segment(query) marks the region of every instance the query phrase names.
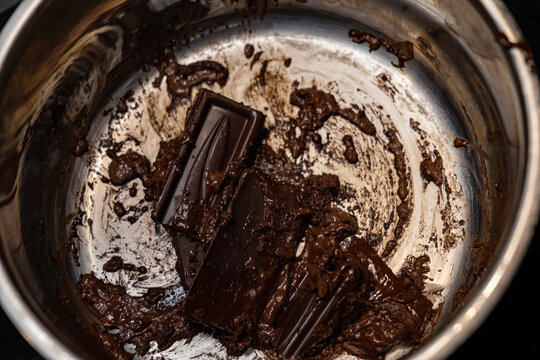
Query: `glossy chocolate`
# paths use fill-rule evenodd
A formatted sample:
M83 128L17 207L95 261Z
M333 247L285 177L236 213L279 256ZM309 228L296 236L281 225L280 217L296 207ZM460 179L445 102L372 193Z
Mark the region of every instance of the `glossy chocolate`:
M185 133L193 141L185 141L179 148L176 161L168 171L167 179L156 205L156 217L161 223L173 226L177 231L175 242L178 258L178 269L184 286L189 287L196 271L204 255L204 251L201 247L201 236L194 235L193 227L190 218L198 222L199 218L193 219L193 208L212 206L224 200L219 190L226 177L227 183L234 186L240 170L244 167L249 152L264 124L264 114L205 89L201 89L193 105L188 112ZM211 226L206 232L212 232Z
M248 169L243 172L234 196L227 211L230 215L230 222L219 230L189 291L185 303L184 314L192 320L212 328L224 331L236 337L251 336L256 328L259 317L266 304L268 295L282 266L293 258L299 240L305 227L306 214L295 193L295 187L285 183L274 181L257 169ZM277 231L282 225L287 221L287 227Z

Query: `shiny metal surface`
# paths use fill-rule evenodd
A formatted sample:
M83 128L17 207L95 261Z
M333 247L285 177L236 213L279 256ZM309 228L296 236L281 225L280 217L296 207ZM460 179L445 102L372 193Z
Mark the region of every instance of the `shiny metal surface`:
M380 131L393 123L405 147L411 175L414 210L403 239L387 263L397 272L411 255L429 254L431 260L426 291L438 308L438 316L428 329L429 340L408 355L416 360L445 358L480 324L505 290L525 252L538 216L540 148L540 98L537 80L517 48L507 52L495 40L494 32L502 31L513 41L522 36L500 1L424 1L360 0L356 1L280 1L277 9L269 5L263 20L253 17L248 21L231 9L244 3L209 2L211 10L194 24L189 47L178 52L179 61L187 62L205 58L217 59L228 66L231 80L220 92L258 108L269 107L269 124L294 111L286 99L292 80L336 93L343 104L361 103ZM84 2L27 0L21 4L0 37L0 303L24 336L48 359L98 358L102 355L86 332L91 318L73 291L79 274L93 271L105 279L125 285L131 294L139 294L149 287L169 285L177 281L172 250L165 232L152 224L147 212L134 225L116 220L109 205L118 199L135 206L140 198L129 199L124 188L116 192L100 180L111 160L95 145L82 158L73 158L66 150L77 129L72 122L81 112L88 115L90 145L111 137L117 141L135 138L139 141L127 141L124 149L134 149L154 159L159 141L175 135L182 129L185 105L167 114L168 97L164 87L156 88L151 84L157 70L127 73L112 83L104 76L123 60L122 46L123 28L99 22L125 1ZM366 212L376 203L383 219L397 206L390 196L394 188L385 178L391 168L383 137L375 142L357 135L357 145L361 152L375 154L374 171L340 165L331 157L308 152L306 172L335 172L359 194L366 188L370 196L356 212L360 224L368 223ZM369 29L390 39L413 41L416 57L401 69L392 66L393 56L383 51L370 53L365 45L353 44L346 35L349 28ZM271 73L280 78L265 90L250 85L256 73L244 71L249 64L243 57L243 45L248 42L263 50ZM441 153L452 195L422 181L418 166L426 149ZM101 266L116 246L125 260L149 267L146 279L102 273ZM166 357L188 359L210 350L220 356L219 344L207 336L197 336L189 346L179 343L161 354ZM79 227L79 265L64 247L71 217L79 208L85 212L84 226ZM129 88L135 92L128 113L112 121L107 115ZM382 236L379 252L392 237L390 229L365 227L363 235L375 233ZM466 138L476 145L468 151L451 147L455 137ZM98 39L103 34L116 34L116 47L106 47ZM327 130L338 135L351 130L337 120ZM461 306L453 304L454 294L472 288ZM402 348L389 353L389 359L406 355L410 349ZM484 257L477 250L481 243L494 244ZM457 242L448 248L444 246L448 231ZM292 57L292 66L284 70L280 65L285 57ZM157 10L174 1L153 1ZM283 106L276 110L267 100L271 97ZM422 135L411 125L410 118L418 122ZM451 210L441 221L445 206ZM270 139L272 145L279 146L279 140ZM262 356L252 352L244 358Z

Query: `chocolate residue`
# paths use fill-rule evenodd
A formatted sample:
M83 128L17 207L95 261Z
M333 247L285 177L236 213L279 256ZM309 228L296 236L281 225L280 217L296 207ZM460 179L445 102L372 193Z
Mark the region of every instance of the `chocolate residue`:
M247 59L251 58L253 56L254 50L254 46L251 44L246 44L244 48L244 54Z
M398 68L403 68L405 62L414 58L414 47L411 41L395 42L390 42L384 39L375 36L369 33L354 29L350 29L348 35L356 43L361 44L365 42L369 43L369 52L378 50L383 45L387 51L393 53L398 59L398 64L391 63Z
M495 37L496 41L505 48L509 49L514 47L522 50L525 56L525 60L531 69L536 69L536 62L534 58L534 55L529 44L525 42L513 42L509 41L508 37L502 32L496 32Z
M258 78L260 84L263 88L266 84L266 78L265 78L269 60L264 60L262 64L257 78Z
M103 270L107 272L115 272L121 269L128 271L135 271L140 273L144 275L147 271L146 267L142 266L138 267L132 264L126 263L123 260L120 256L114 256L106 262L103 266Z
M358 155L355 149L353 139L351 135L345 135L342 140L346 147L344 152L344 156L346 160L350 163L354 163L358 162Z
M133 99L134 91L130 89L121 97L117 106L116 112L117 116L118 114L122 114L128 111L129 108L127 102Z
M123 263L123 259L119 256L114 256L106 262L103 266L103 270L107 272L115 272L122 268Z
M250 63L250 69L251 71L254 65L260 58L263 52L264 51L258 51L253 57L252 61Z
M93 332L101 341L109 355L113 359L132 359L135 355L124 351L125 344L134 344L139 354L146 354L150 348L151 342L155 340L160 350L168 349L176 340L190 339L201 330L198 326L188 321L182 316L180 303L182 291L179 287L149 289L143 297L133 297L128 295L123 287L119 285L108 284L96 278L94 274L82 274L77 285L77 292L92 311L99 321L94 327Z
M431 182L435 184L440 187L444 182L444 169L442 159L439 154L435 154L435 159L433 160L430 158L425 158L420 164L420 171L422 176L426 181Z
M456 148L466 148L468 149L470 144L469 141L466 140L461 138L455 138L453 142L453 146Z
M86 139L86 133L85 135L75 138L73 143L70 145L69 150L72 154L76 156L80 156L82 155L88 150L89 146L88 142Z
M225 179L226 174L223 172L215 171L211 171L207 170L206 172L205 179L205 183L208 189L213 193L217 193L220 189L222 184Z
M296 126L300 129L301 133L299 137L296 134L295 128L291 127L288 133L286 143L295 158L302 154L305 148L305 143L306 137L314 131L320 129L331 116L339 116L346 119L357 127L366 134L372 136L376 134L376 129L373 123L367 118L362 110L355 111L353 108L340 108L333 95L329 94L314 87L311 88L301 89L294 88L290 96L290 103L300 108L297 116L293 120Z
M388 242L382 255L384 257L388 257L397 245L397 240L401 237L406 226L410 218L412 211L410 200L408 200L409 190L409 175L403 146L399 140L394 129L386 129L385 134L389 141L387 145L388 150L394 155L394 167L398 177L398 188L397 192L400 202L396 208L396 212L398 217L398 221L394 229L394 239Z
M284 61L284 65L286 68L290 67L292 60L291 58L286 58Z
M87 213L81 210L77 210L79 211L73 216L73 218L65 245L66 253L72 252L73 257L76 265L80 267L79 256L79 245L81 241L78 232L78 226L82 226L84 223L84 218Z
M113 205L113 210L118 217L121 217L127 213L127 211L124 206L121 202L115 202Z
M166 77L166 81L168 92L172 98L171 107L174 107L177 102L182 100L189 99L191 95L192 88L203 83L211 84L218 83L222 88L226 84L229 74L227 68L215 61L208 60L200 61L185 65L179 64L172 53L166 51L167 60L161 63L159 76L154 81L154 86L159 86L163 78Z
M129 193L130 197L136 197L137 195L137 187L136 183L133 183L131 187L129 189Z
M109 171L108 172L110 181L114 185L123 185L135 178L140 178L145 183L149 183L150 165L150 161L144 156L130 150L128 152L122 155L114 157L109 167Z

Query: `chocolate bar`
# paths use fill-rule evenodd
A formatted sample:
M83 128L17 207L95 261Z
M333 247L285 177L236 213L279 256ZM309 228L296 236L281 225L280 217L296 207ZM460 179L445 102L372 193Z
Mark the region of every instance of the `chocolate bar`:
M306 248L293 276L298 280L291 283L292 292L285 308L275 325L276 333L275 348L284 360L293 359L303 354L310 348L332 336L339 323L343 322L343 305L348 292L359 287L362 280L362 270L353 256L338 249L339 245L336 241L324 241L322 248L320 241L311 235L306 239Z
M305 231L306 221L306 211L296 195L297 188L287 183L275 181L256 169L248 169L243 172L234 196L229 205L230 222L219 230L210 247L185 300L184 313L188 318L211 328L222 330L234 337L253 333L256 329L260 315L267 303L268 294L271 290L282 268L293 259L299 240Z
M264 114L206 89L201 89L192 107L188 110L185 131L194 141L183 144L180 148L177 161L169 170L164 188L156 204L156 218L163 224L174 226L174 222L185 221L182 217L194 207L209 207L225 200L219 190L225 180L233 188L248 156L249 151L263 126ZM202 220L197 218L191 223L183 223L181 229L175 237L174 245L178 256L177 268L183 285L189 287L205 252L201 247L201 239L189 233L192 227L197 227Z

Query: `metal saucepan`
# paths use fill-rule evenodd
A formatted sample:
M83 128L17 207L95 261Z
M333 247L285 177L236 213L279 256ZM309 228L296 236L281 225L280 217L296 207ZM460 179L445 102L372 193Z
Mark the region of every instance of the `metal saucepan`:
M259 12L246 14L244 1L209 1L201 3L182 0L183 14L173 19L188 44L177 52L180 63L212 58L229 67L230 81L219 92L267 112L269 125L284 113L295 112L287 100L292 81L333 92L342 103L362 105L379 130L391 126L397 131L406 152L411 183L412 214L387 264L397 272L410 256L429 255L430 261L424 292L438 308L420 348L397 348L387 358L409 354L412 359L445 358L480 325L504 292L525 253L537 220L539 200L540 129L538 81L521 48L505 48L497 38L502 32L511 41L520 41L522 34L500 0L326 0L254 2ZM151 84L158 71L149 66L145 71L131 67L129 59L139 50L126 47L130 29L145 17L132 11L143 1L113 0L80 1L62 0L26 0L18 7L0 37L0 304L23 335L41 354L50 359L100 358L100 347L87 334L92 318L74 291L79 274L92 272L108 281L124 284L132 295L142 294L146 288L176 283L175 258L167 233L154 226L147 211L133 225L112 216L111 204L117 200L138 202L101 180L110 160L98 145L111 138L154 159L160 140L177 135L182 129L187 103L167 112L168 92ZM394 170L383 137L374 142L355 133L357 147L362 159L370 159L371 170L343 165L330 153L342 151L342 143L330 141L325 154L306 153L306 172L336 172L363 200L342 206L353 208L365 235L378 236L374 246L382 254L393 235L392 228L369 222L367 212L384 221L396 211L395 186L386 176ZM353 43L346 33L355 27L395 41L411 40L416 56L402 68L392 65L396 57L384 51L370 52L367 46ZM101 267L113 251L150 269L144 279L103 273ZM260 64L251 71L242 49L249 42L268 60L268 72L276 77L264 90L249 86ZM164 353L169 358L188 358L204 353L222 354L218 343L208 336L200 336L188 344L178 344ZM443 159L447 188L423 180L419 166L423 157L436 152ZM89 150L82 157L73 156L67 149L82 127L86 127ZM77 227L77 260L65 246L76 214L82 213ZM335 119L324 130L330 140L352 130ZM128 90L134 90L122 116L109 117ZM150 11L160 11L176 1L150 1ZM289 57L293 60L288 68L280 65ZM280 146L279 139L269 138L270 145Z

